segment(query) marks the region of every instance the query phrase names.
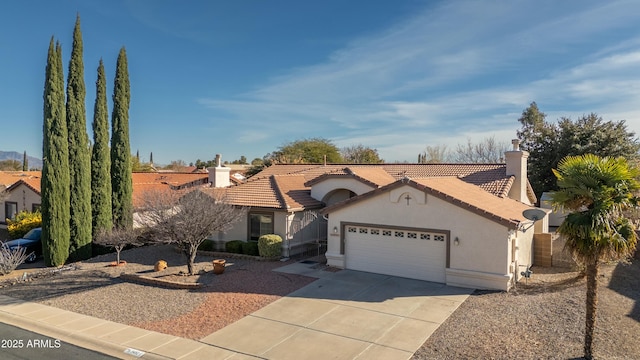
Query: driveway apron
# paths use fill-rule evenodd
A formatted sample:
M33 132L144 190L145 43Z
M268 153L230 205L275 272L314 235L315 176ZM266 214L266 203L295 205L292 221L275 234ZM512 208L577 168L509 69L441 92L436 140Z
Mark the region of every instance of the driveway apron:
M474 290L447 286L442 284L350 270L343 270L333 273L325 271L309 271L301 263L283 267L280 271L315 276L318 280L280 299L234 323L204 338L202 342L250 357L274 359L408 359L469 295Z

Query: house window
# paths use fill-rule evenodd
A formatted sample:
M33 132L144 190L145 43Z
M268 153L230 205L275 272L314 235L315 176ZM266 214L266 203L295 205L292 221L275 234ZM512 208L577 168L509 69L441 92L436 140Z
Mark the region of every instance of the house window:
M420 235L420 239L423 240L430 240L430 235L428 234L421 233Z
M371 234L374 235L379 235L380 233L378 229L371 229Z
M417 233L415 233L409 232L408 234L407 232L407 237L412 239L416 239L417 237Z
M250 213L249 216L250 217L249 221L250 227L249 231L250 235L250 240L258 240L260 236L267 234L274 234L273 221L273 213Z
M391 236L392 232L389 230L383 230L383 236Z
M348 232L353 233L357 232L356 231L356 228L354 227L348 227Z
M32 212L40 212L41 210L41 204L32 204Z
M14 219L17 214L18 210L18 203L16 202L5 202L5 218L10 219Z
M443 241L445 240L445 236L443 235L435 235L434 238L435 241Z
M404 237L404 232L400 231L395 231L395 237Z
M359 231L359 233L364 233L364 234L368 233L368 229L366 228L360 228Z

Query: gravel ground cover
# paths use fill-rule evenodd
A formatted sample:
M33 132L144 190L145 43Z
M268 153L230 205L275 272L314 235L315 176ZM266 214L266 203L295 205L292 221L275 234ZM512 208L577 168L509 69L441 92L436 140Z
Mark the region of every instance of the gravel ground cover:
M127 266L114 267L108 266L115 258L115 253L97 257L88 261L74 264L76 269L64 271L0 289L1 294L32 301L104 319L190 339L199 339L236 321L287 294L310 283L316 279L297 275L279 273L271 270L291 262L267 262L242 259L228 259L224 274L218 275L212 274L212 256L197 256L196 270L206 271L198 277L206 286L197 290L171 289L126 282L117 277L122 273L138 273L151 271L156 261L161 259L168 262L169 268L164 272L174 274L186 270L185 259L171 246L164 245L127 250L122 253L121 259L127 261ZM194 281L195 277L183 277L185 281Z
M316 280L302 276L271 271L287 262L260 262L242 259L228 259L224 275L211 275L213 256L198 256L196 269L207 271L199 277L183 277L183 281L200 281L205 285L199 290L171 289L125 282L117 277L123 272L132 273L149 271L157 260L162 259L169 263L169 274L186 270L183 257L169 246L155 246L124 251L121 258L129 263L123 267L108 267L109 263L115 260L115 254L104 255L75 265L69 270L0 289L0 293L134 326L192 339L200 339L281 297ZM521 283L511 292L476 291L435 332L414 355L413 359L578 359L582 354L584 318L585 281L577 272L558 268L534 268L534 276L527 284ZM600 277L598 315L594 349L597 359L640 359L640 259L628 265L603 265ZM174 280L181 281L181 277L173 276Z
M586 282L579 274L568 269L534 268L534 275L527 285L519 283L516 290L508 293L500 292L477 291L464 302L435 332L414 355L413 359L579 359L583 353ZM631 264L606 265L602 267L599 282L599 299L594 346L594 356L599 359L640 359L640 259Z

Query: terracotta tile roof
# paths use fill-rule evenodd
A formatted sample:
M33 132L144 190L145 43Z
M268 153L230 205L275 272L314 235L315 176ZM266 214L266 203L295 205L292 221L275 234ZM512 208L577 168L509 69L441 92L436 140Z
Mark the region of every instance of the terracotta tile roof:
M329 164L325 165L319 164L286 164L282 165L272 165L248 180L272 175L295 174L303 174L309 183L313 184L319 176L326 174L339 175L353 174L378 186L382 186L390 183L392 179L398 180L406 176L410 178L423 178L437 176L455 176L460 178L464 181L478 186L491 193L498 196L506 196L512 184L513 179L506 175L506 164L500 164Z
M36 193L40 195L41 191L40 184L40 178L36 178L30 177L32 178L22 178L12 184L5 189L8 192L10 192L14 189L23 184L29 188Z
M133 193L134 208L141 205L142 195L145 191L160 190L175 190L208 184L208 174L198 173L132 173ZM20 172L14 171L8 172L0 171L0 184L7 184L7 191L19 186L18 182L23 183L39 194L41 193L41 171Z
M515 229L518 224L526 220L522 214L524 210L531 209L532 207L510 198L506 197L498 197L488 193L480 188L458 178L450 177L429 177L431 178L415 179L416 183L423 185L430 190L436 196L465 208L473 212L497 222Z
M274 208L278 209L285 208L282 200L279 196L272 176L253 178L253 181L249 181L240 185L227 188L210 188L202 190L211 195L222 193L226 196L229 201L236 205L242 206L257 207Z
M305 187L305 176L300 174L294 175L274 175L273 178L280 197L284 203L284 206L289 210L301 210L309 208L318 208L323 206L322 202L312 198L310 195L310 187Z
M226 188L207 188L202 191L212 196L223 194L231 203L241 206L269 208L287 210L301 210L309 208L318 208L322 206L321 202L310 197L310 188L304 185L305 180L305 176L301 174L296 174L288 175L278 175L262 176L237 186Z
M140 173L134 172L132 175L132 181L134 185L139 184L165 184L170 185L173 187L182 187L194 185L204 184L208 183L208 173L177 173L171 172L155 173Z
M514 229L525 219L522 214L523 210L533 208L510 198L502 198L489 193L480 188L457 177L429 177L418 179L402 179L390 184L372 191L349 199L323 209L321 213L330 213L336 210L398 187L408 185L426 191L427 193L464 208L488 219Z
M362 166L356 166L352 166L336 169L318 176L310 180L305 183L306 186L311 186L330 178L353 178L375 188L394 182L396 179L387 173L384 168L377 166L378 167Z
M226 190L227 195L235 204L245 206L272 208L285 210L321 206L318 201L310 197L310 186L328 177L350 176L376 187L382 187L406 176L413 178L422 178L438 176L453 176L458 177L464 182L472 184L496 196L506 197L513 181L512 176L506 176L506 166L502 164L326 164L284 164L269 166L259 173L250 178L244 183Z
M39 180L41 177L41 171L0 171L0 185L6 186L7 188L16 182L22 179L28 179L30 180L35 179ZM39 183L36 188L39 192L40 187ZM33 184L32 180L29 184Z
M347 168L347 170L357 177L363 179L372 183L378 186L383 186L391 183L397 180L392 176L382 167L356 166Z
M142 206L144 202L144 193L151 191L166 191L171 190L176 191L208 185L208 173L184 173L164 172L162 173L132 173L133 193L132 195L134 208L138 208Z

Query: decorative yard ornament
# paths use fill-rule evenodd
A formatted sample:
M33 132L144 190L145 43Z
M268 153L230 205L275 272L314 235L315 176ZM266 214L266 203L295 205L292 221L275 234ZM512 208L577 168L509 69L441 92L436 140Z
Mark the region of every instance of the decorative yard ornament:
M168 266L167 262L163 260L158 260L160 261L157 261L154 267L154 271L158 272L161 271L165 270Z

